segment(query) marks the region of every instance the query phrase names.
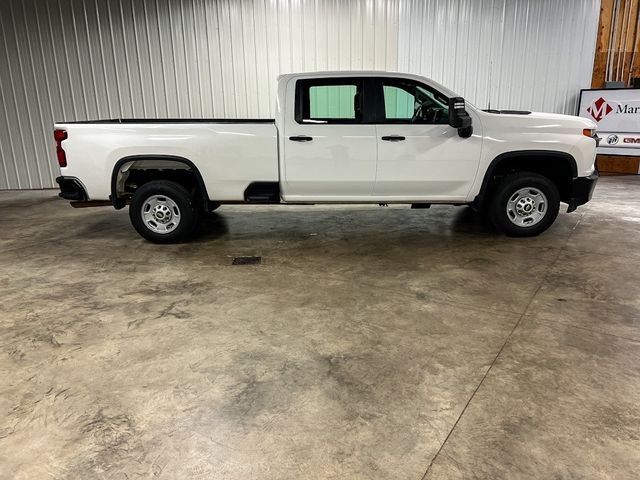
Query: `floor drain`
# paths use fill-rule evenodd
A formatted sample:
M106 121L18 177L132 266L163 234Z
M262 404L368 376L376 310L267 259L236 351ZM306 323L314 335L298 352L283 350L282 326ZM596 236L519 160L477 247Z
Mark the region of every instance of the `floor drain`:
M262 260L261 256L240 256L238 257L234 257L232 263L232 265L260 265Z

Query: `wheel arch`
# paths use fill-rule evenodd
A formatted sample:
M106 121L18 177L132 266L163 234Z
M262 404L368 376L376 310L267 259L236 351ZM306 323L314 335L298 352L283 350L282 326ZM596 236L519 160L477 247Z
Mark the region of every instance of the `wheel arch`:
M480 208L485 204L491 190L493 181L501 174L507 174L513 171L529 171L542 174L553 180L560 192L561 200L566 202L570 193L570 186L572 179L578 176L576 160L572 155L566 152L551 150L521 150L504 152L493 159L486 170L479 193L475 198L473 204Z
M137 155L132 155L121 158L114 164L111 177L110 199L115 209L122 209L126 204L126 199L118 194L118 182L121 176L121 168L128 163L150 161L162 161L175 162L187 166L194 174L204 208L208 208L209 198L205 183L200 172L194 163L185 157L171 155L155 154L139 154Z

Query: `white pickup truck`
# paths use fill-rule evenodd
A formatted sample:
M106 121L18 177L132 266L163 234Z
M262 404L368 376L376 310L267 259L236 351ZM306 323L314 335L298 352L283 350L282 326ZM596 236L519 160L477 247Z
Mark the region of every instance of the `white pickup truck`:
M423 208L435 204L469 205L486 213L498 229L511 236L533 236L545 231L555 220L561 202L568 203L568 213L590 200L598 175L594 165L597 140L594 122L579 117L521 111L480 110L433 80L410 74L359 71L290 74L279 77L276 118L272 120L186 119L172 120L124 119L87 122L56 123L54 131L61 174L57 180L62 196L76 206L112 204L118 210L128 205L131 221L138 233L152 242L167 243L185 240L193 233L201 216L225 204L401 203Z

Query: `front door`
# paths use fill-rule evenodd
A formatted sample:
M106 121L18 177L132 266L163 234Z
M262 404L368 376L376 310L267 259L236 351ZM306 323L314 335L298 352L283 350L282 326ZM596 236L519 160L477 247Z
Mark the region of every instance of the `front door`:
M481 152L481 135L464 138L459 136L457 130L448 125L448 98L426 85L410 79L380 78L377 84L377 94L383 96L384 112L379 111L377 120L378 158L377 173L374 193L376 197L389 197L389 201L405 199L439 201L465 201L475 179ZM477 122L473 127L479 130L480 126Z
M372 195L375 181L377 153L376 126L366 122L365 78L346 78L302 79L296 81L295 92L295 114L285 118L283 178L283 197L285 201L364 201Z

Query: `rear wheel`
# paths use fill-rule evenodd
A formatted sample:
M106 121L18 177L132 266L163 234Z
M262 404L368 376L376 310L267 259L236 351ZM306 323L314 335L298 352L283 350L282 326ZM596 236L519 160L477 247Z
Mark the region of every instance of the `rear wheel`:
M488 213L492 222L496 227L507 235L520 237L535 236L547 230L553 223L558 215L560 199L558 190L554 183L548 178L533 172L520 172L506 176L500 181L490 201Z
M172 181L158 180L145 183L135 191L130 206L129 213L132 224L138 233L146 239L155 243L175 243L185 240L190 237L197 225L198 217L198 210L190 193L181 185Z

